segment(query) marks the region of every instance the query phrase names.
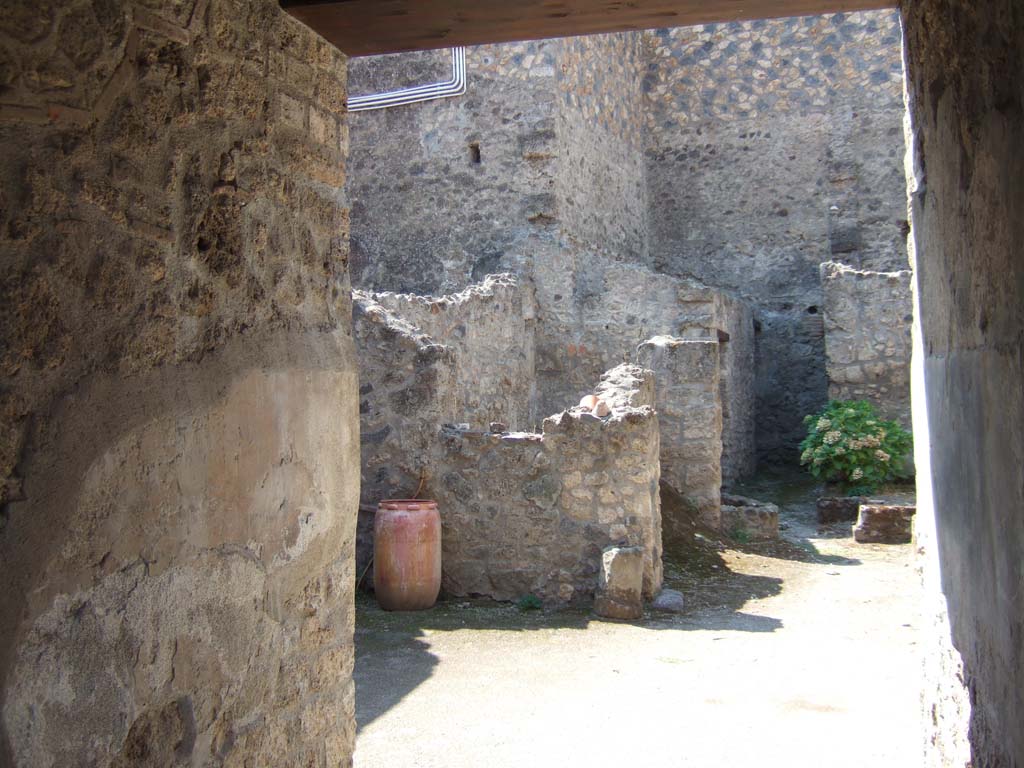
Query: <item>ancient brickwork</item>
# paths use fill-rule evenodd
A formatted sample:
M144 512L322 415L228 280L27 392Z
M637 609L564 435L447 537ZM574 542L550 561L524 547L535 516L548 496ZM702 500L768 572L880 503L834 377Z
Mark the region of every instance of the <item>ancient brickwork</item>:
M661 325L641 334L603 295L630 294L626 307L656 303L673 289L659 285L663 275L691 278L734 293L752 307L758 327L756 368L749 369L749 385L757 378L756 436L762 457L793 460L804 417L827 400L819 264L833 257L863 269L896 270L905 267L906 212L903 173L901 70L898 17L892 11L777 20L474 48L468 50L468 92L460 98L354 116L354 273L360 286L425 294L452 291L501 269L533 277L537 287L538 394L542 413L561 406L646 337L679 330ZM441 78L446 72L446 52L373 58L355 64L367 91ZM753 402L726 413L726 457L726 479L741 477L754 464L748 450L756 438L745 427L755 410ZM651 267L640 287L618 271L630 262ZM611 337L634 335L628 347Z
M456 351L429 338L365 294L356 291L353 303L353 332L359 363L359 406L361 461L360 509L357 537L357 572L363 574L372 557L374 512L379 501L390 498L413 498L432 469L431 459L436 450L438 429L441 424L454 421L459 414Z
M500 422L514 430L531 429L535 420L534 301L531 284L507 273L490 276L456 294L434 297L387 293L374 294L373 298L438 343L449 346L455 353L456 420L484 430L490 422Z
M597 251L638 260L647 252L647 219L643 153L643 95L640 86L644 71L642 36L639 32L560 40L558 55L556 142L558 161L555 186L560 233Z
M658 444L658 421L651 404L627 405L644 397L628 395L608 398L615 404L609 416L601 419L577 407L543 420L543 432L493 434L447 427L441 433L443 448L430 492L438 501L442 513L444 589L455 595L482 594L509 601L531 593L553 603L593 597L603 548L620 543L644 548L643 594L650 599L661 587L661 547ZM635 369L629 377L612 373L609 387L643 380L651 374Z
M354 737L352 668L352 551L358 483L357 378L350 337L345 204L345 58L265 0L184 0L168 3L8 2L0 42L0 276L6 300L0 303L2 521L0 547L6 582L0 598L0 683L3 701L0 764L41 766L169 764L350 764Z
M353 284L367 289L437 295L457 291L503 268L506 254L524 250L530 238L551 236L556 214L554 190L557 156L555 145L557 40L467 48L468 94L450 99L351 115L352 146L349 192L353 210L352 255ZM353 93L370 93L449 77L448 52L355 59L350 76Z
M529 266L533 275L538 307L536 351L538 396L541 412L551 412L564 402L574 402L587 393L600 372L625 361L635 361L637 346L654 335L729 338L719 346L721 357L720 397L723 403L723 477L732 481L752 472L756 461L754 438L754 328L750 307L741 300L693 281L657 275L641 265L607 259L598 254L564 248L543 258L534 258Z
M720 526L721 487L722 415L720 400L720 367L718 339L683 339L659 335L641 344L638 350L638 363L654 372L656 391L655 402L658 415L660 435L661 480L678 492L689 513L687 520L664 519L663 526L667 538L686 532L684 527L693 516L709 527L716 529Z
M884 417L899 420L906 428L910 428L910 371L912 304L910 271L878 272L857 270L831 261L820 266L824 297L823 310L830 399L866 399L873 403Z
M905 267L906 210L903 171L901 64L897 13L887 11L714 25L658 31L649 38L650 53L643 87L647 92L646 170L650 216L650 261L656 271L697 278L706 284L734 291L752 304L760 329L757 341L757 443L762 457L788 459L802 432L801 417L821 406L828 394L820 320L807 320L819 310L822 299L817 266L832 257L865 269L897 270Z

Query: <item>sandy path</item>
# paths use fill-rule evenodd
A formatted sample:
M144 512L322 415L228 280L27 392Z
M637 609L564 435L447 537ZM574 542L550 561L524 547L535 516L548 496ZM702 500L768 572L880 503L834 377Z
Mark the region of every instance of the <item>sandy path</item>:
M363 601L357 637L357 714L360 725L356 755L357 768L553 766L771 766L911 768L920 764L918 624L918 583L910 546L855 545L841 527L819 533L801 509L786 510L788 545L721 550L708 578L692 578L679 569L667 569L690 598L690 613L669 618L651 616L635 625L603 622L581 613L540 614L487 603L448 603L426 614L388 615Z

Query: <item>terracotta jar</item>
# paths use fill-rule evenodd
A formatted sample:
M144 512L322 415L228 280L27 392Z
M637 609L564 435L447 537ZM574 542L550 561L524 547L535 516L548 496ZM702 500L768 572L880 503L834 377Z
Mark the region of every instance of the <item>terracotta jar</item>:
M384 500L379 503L374 526L374 590L378 602L384 610L421 610L429 608L436 602L441 582L441 524L436 502L428 500Z

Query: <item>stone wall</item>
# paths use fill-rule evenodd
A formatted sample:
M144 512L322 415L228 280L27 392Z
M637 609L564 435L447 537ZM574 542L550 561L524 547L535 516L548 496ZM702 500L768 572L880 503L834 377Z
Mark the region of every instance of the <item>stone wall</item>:
M362 292L355 292L353 299L353 333L359 365L359 411L361 458L360 506L356 548L356 570L361 576L370 562L373 550L373 527L376 504L385 498L413 498L433 468L431 459L436 450L439 425L454 421L460 413L456 377L457 363L455 350L426 336Z
M455 356L456 420L485 430L491 422L501 422L515 430L531 428L535 421L536 397L534 346L534 299L531 284L510 274L496 274L453 295L432 297L387 293L374 294L373 298L438 343L450 346Z
M556 63L558 40L467 48L468 91L464 96L383 110L353 113L350 117L352 144L348 192L353 206L352 271L354 285L365 289L439 295L460 290L507 266L506 254L520 250L531 237L550 238L556 214L554 189L556 172ZM449 53L444 52L353 59L349 76L353 93L368 93L443 79L450 75Z
M562 235L601 252L640 261L646 252L648 243L646 194L643 153L643 95L640 84L644 74L643 35L639 32L562 39L558 44L556 143L558 161L555 182L556 214Z
M719 291L715 295L716 321L710 327L718 333L720 357L720 399L722 411L722 446L721 469L723 483L727 486L754 473L757 464L756 437L755 327L751 307L745 302L728 293Z
M830 399L865 399L873 403L885 417L897 420L906 427L910 427L910 376L912 304L910 271L882 272L858 270L832 261L821 265L826 359Z
M762 457L794 460L804 417L828 399L820 305L823 303L818 267L831 256L862 269L895 270L906 267L899 20L892 11L731 24L468 48L469 82L466 96L353 116L354 281L361 287L434 294L463 288L488 273L505 269L534 279L537 289L538 394L542 413L557 408L587 388L604 369L630 358L635 344L657 333L678 334L678 329L660 325L640 334L637 324L618 328L615 315L605 316L605 292L648 291L643 303L673 291L658 284L665 274L732 291L753 308L758 326L756 374L758 444ZM362 92L437 79L445 73L445 53L374 57L353 64ZM726 455L747 454L747 431L731 432L728 422L745 422L753 409L726 414ZM623 264L648 265L642 286L630 285ZM744 475L752 461L725 461L727 479ZM594 331L633 336L630 344L604 344Z
M5 299L0 305L2 388L0 554L6 581L0 596L0 764L30 766L172 764L350 764L353 743L352 632L353 539L358 486L357 379L350 338L345 205L345 58L264 0L141 3L7 3L0 39L0 273Z
M661 545L657 416L649 403L640 402L651 395L650 373L628 366L610 373L603 384L613 410L607 418L599 418L577 408L544 419L543 432L493 434L446 427L440 435L443 447L430 489L441 510L443 530L443 589L455 595L481 594L507 601L531 594L555 603L591 597L596 587L602 548L614 544L637 545L644 549L644 595L651 598L661 586Z
M560 403L576 402L589 391L601 372L622 362L635 362L637 346L653 336L707 337L708 333L718 339L730 339L719 347L721 355L721 395L724 410L722 467L725 478L731 482L752 472L756 461L754 438L754 327L750 307L741 300L693 281L657 275L642 265L609 259L593 252L568 248L536 258L530 264L537 300L536 350L538 399L541 412L557 410Z
M915 378L915 443L930 448L917 454L919 497L932 502L941 581L948 607L953 644L960 654L970 701L970 751L973 766L1024 766L1024 666L1021 661L1024 603L1024 522L1020 459L1024 454L1024 335L1024 264L1020 246L1024 239L1024 158L1019 147L1024 128L1024 21L1018 1L1002 0L981 4L960 0L908 0L903 4L913 156L909 168L920 329L914 356L921 376ZM953 675L957 662L948 652L931 669L949 676L931 680L933 711L955 713L962 684ZM937 749L950 745L940 734L932 743Z
M637 353L639 364L654 373L656 391L655 404L658 416L660 439L661 479L679 494L689 514L686 521L666 517L662 522L666 538L686 535L690 520L695 518L714 530L720 527L721 503L722 411L720 397L720 351L717 339L697 339L687 340L666 336L658 336L640 345Z
M650 262L656 271L690 277L736 293L753 305L759 328L757 343L757 444L762 458L790 460L802 433L801 417L824 404L827 388L819 310L823 300L817 267L831 256L865 269L897 270L905 267L906 210L902 166L902 75L898 16L889 11L712 25L658 31L648 39L646 172L650 215Z

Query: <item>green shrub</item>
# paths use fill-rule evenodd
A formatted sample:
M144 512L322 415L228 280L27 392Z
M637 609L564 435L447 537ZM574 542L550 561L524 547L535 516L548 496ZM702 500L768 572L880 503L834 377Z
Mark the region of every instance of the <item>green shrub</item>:
M804 422L808 428L807 436L801 443L801 465L806 465L813 476L842 484L850 495L870 493L883 483L907 476L905 461L911 450L912 435L894 421L880 419L869 401L852 401L831 401L821 413L805 417Z
M518 608L523 611L538 610L542 608L543 604L541 599L535 595L531 594L527 594L520 598L517 603Z

